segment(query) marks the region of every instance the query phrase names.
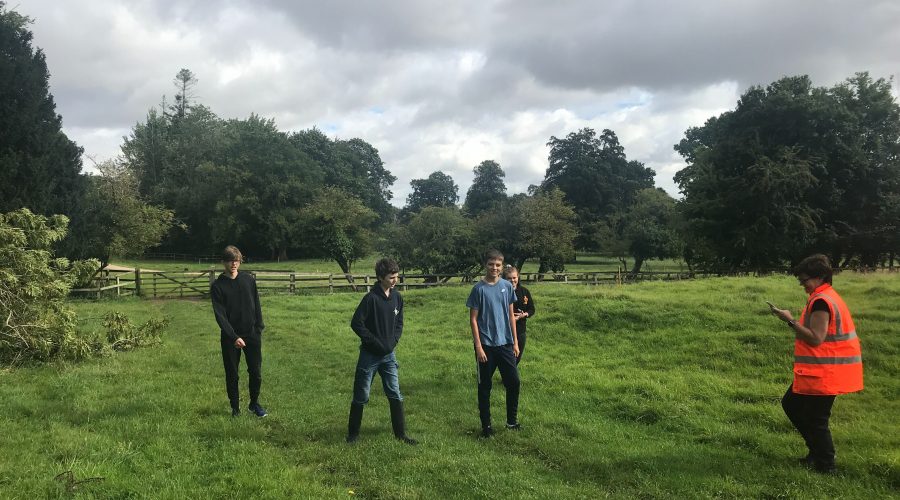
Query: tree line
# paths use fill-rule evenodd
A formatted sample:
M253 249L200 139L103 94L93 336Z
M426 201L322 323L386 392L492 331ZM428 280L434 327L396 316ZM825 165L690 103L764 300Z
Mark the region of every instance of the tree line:
M891 92L891 81L859 73L832 87L815 87L807 76L785 77L765 87L751 87L740 97L735 108L687 130L675 148L688 165L674 176L682 197L677 200L655 186L653 170L627 156L614 131L585 128L548 140L548 166L543 180L523 193L507 194L504 167L490 159L473 166L474 180L460 205L459 189L452 177L441 171L409 181L412 191L400 210L392 205L395 181L376 148L361 138L331 138L316 128L290 132L279 130L273 120L254 115L244 119L223 119L196 98L197 77L185 68L174 77L175 96L152 107L124 139L119 157L97 164L98 175L82 174L81 149L64 135L48 84L49 76L42 50L32 47L28 19L0 5L0 107L0 213L27 207L39 215L65 214L71 220L70 231L57 250L72 258L132 256L154 247L166 252L212 254L228 243L238 244L249 255L269 259L330 257L348 274L356 261L376 250L395 257L404 268L437 275L472 272L478 267L478 254L486 247L499 247L517 267L535 261L542 272L562 270L578 249L616 255L635 272L650 258L683 258L691 267L720 270L760 270L789 264L814 251L828 253L835 263L873 265L895 257L900 244L900 108Z

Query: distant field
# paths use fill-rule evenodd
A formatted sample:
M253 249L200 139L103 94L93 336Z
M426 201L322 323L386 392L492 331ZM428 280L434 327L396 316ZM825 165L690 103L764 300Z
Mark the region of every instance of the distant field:
M347 326L359 295L264 296L265 331L263 403L271 412L266 419L229 417L216 329L208 301L125 300L75 303L82 329L96 329L105 312L118 309L138 320L165 315L173 320L163 345L74 365L56 365L0 371L0 498L65 497L64 484L53 477L70 469L76 480L99 476L105 480L80 485L75 498L646 498L897 498L900 481L900 307L900 274L840 274L835 282L853 312L862 343L866 370L866 391L837 399L832 422L841 474L825 478L794 465L805 449L780 409L779 400L791 380L791 332L766 312L765 299L796 311L806 298L793 278L727 278L596 287L537 284L530 287L537 305L522 366L521 432L500 431L493 440L479 441L473 357L464 304L468 288L457 287L406 292L406 331L397 350L410 434L421 442L413 448L392 439L387 404L376 379L364 417L361 441L354 447L343 443L358 342ZM497 377L493 397L495 424L502 424L503 389Z
M242 269L251 270L261 269L294 271L306 273L341 273L340 267L332 260L316 259L305 259L280 262L249 262L242 265ZM113 259L112 263L127 267L165 271L191 271L206 270L212 267L219 268L219 263L189 261ZM622 265L616 258L594 254L579 254L575 261L566 265L566 272L615 271ZM642 271L687 271L687 267L682 261L670 260L651 260L644 263ZM373 255L354 264L353 273L371 273L379 256ZM522 272L538 272L538 261L527 261ZM627 271L634 262L629 258Z

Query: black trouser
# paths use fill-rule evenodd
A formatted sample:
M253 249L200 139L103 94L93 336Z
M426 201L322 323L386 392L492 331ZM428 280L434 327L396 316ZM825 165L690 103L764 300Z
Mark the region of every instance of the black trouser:
M791 384L782 399L782 406L785 413L803 438L809 450L809 457L817 467L833 467L835 459L834 446L828 424L832 407L835 399L835 395L807 395L794 393Z
M520 388L520 379L516 364L516 359L511 345L492 347L481 345L487 356L486 363L477 363L478 373L478 404L481 422L483 428L491 426L490 395L492 387L492 377L495 370L499 368L501 378L506 390L507 424L517 423L517 413Z
M520 363L524 351L527 338L526 333L524 329L520 332L517 331L517 335L519 351L519 355L516 359L516 364Z
M261 348L261 339L244 338L246 344L244 348L240 349L234 346L232 340L221 340L223 362L225 370L226 389L232 408L239 408L240 399L238 382L239 378L239 366L242 350L245 354L249 381L250 404L258 403L261 384L261 365L262 361Z

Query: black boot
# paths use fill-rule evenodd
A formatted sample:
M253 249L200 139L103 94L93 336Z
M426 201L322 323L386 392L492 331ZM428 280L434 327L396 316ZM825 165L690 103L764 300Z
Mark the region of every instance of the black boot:
M361 425L361 421L364 407L364 405L353 403L351 403L348 426L348 434L346 439L347 443L353 443L358 440Z
M390 399L389 398L392 425L393 431L396 438L410 445L416 445L417 441L407 436L406 437L405 421L405 417L402 400Z

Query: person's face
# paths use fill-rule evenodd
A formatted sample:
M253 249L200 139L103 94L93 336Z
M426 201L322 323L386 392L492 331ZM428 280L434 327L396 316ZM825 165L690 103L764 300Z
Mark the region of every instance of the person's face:
M507 274L507 280L511 282L512 285L513 283L514 288L518 288L519 278L518 272L514 271L511 272Z
M227 261L223 261L223 265L225 273L233 276L233 275L237 274L239 268L241 263L240 260L231 260Z
M502 259L489 259L485 265L486 271L486 276L490 278L499 278L502 268L503 263Z
M822 285L824 279L818 278L812 278L803 274L799 274L797 278L799 282L804 289L807 294L812 293L817 288Z
M392 273L385 276L378 278L379 283L382 288L386 290L390 289L395 287L398 282L399 278L399 273Z

